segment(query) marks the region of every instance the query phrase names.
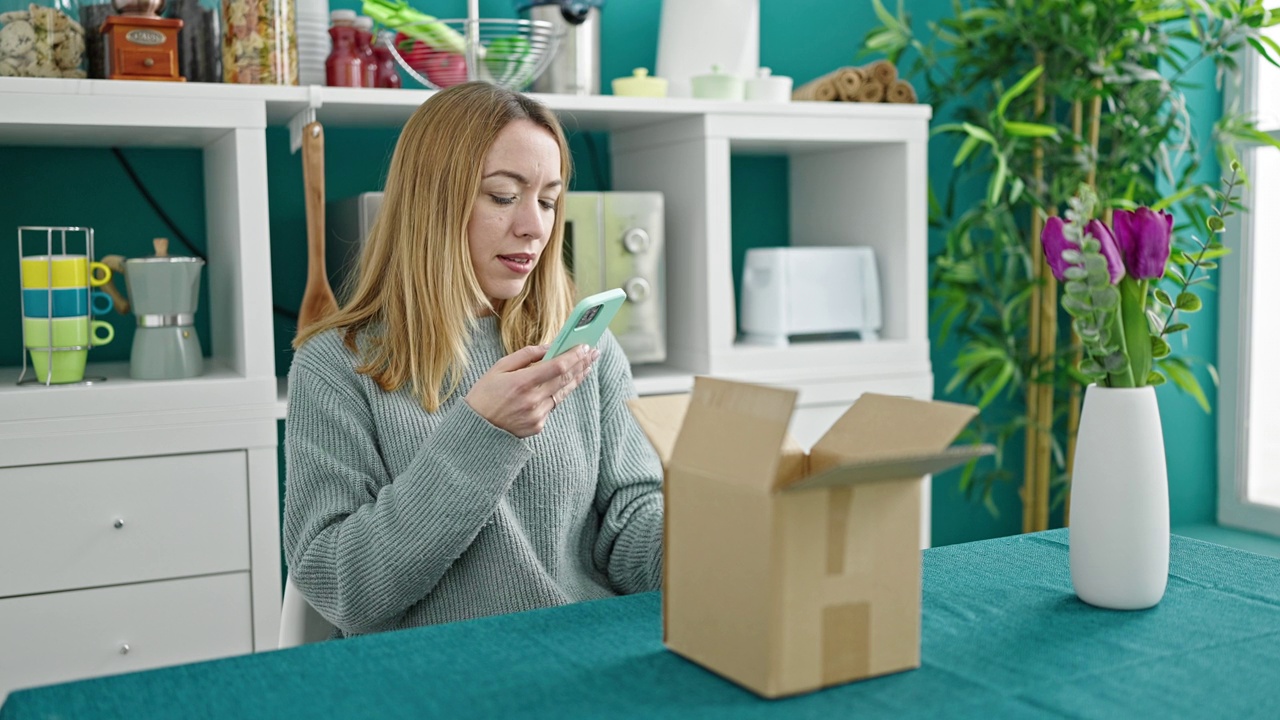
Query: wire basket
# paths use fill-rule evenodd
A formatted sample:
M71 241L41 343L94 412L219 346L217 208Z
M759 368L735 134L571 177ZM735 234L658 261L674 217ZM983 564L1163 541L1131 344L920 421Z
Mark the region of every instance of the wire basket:
M395 59L411 77L430 89L441 89L472 80L482 80L514 90L521 90L533 82L549 65L559 47L560 35L551 22L510 19L481 19L477 20L443 19L397 26L395 38L387 43Z

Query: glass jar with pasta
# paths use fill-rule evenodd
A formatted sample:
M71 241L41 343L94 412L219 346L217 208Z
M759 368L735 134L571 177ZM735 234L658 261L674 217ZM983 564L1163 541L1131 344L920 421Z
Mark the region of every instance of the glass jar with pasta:
M223 0L223 71L225 83L298 85L298 60L296 38L296 0Z

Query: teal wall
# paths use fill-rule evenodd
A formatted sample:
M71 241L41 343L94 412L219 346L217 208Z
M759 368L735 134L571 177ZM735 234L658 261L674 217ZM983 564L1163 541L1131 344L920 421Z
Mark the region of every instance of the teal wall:
M1203 363L1216 363L1218 357L1219 297L1216 292L1200 291L1204 309L1182 319L1192 327L1172 341L1174 354L1190 359L1198 359L1196 374L1216 414L1207 414L1187 395L1168 384L1157 389L1170 476L1170 505L1172 526L1215 522L1217 505L1217 387ZM1213 125L1222 113L1223 94L1215 85L1215 70L1211 62L1201 62L1185 77L1187 98L1195 139L1201 149L1202 166L1193 180L1218 187L1221 170L1213 149ZM1201 239L1207 237L1202 227L1193 231ZM1170 194L1176 190L1163 186L1163 193ZM1189 237L1190 233L1179 230L1179 237ZM1186 219L1179 216L1177 223L1180 227ZM1220 287L1216 277L1209 285Z
M150 237L170 234L136 192L106 149L0 148L0 228L8 237L19 224L85 224L98 229L98 255L116 253L128 256L149 253ZM875 20L869 3L844 0L762 1L761 63L802 83L839 65L866 61L855 56L863 34ZM1172 508L1174 524L1212 519L1214 509L1214 466L1213 421L1177 392L1160 390L1170 462ZM270 227L274 302L295 310L301 297L305 274L305 230L300 160L289 152L285 129L268 130ZM732 167L735 278L746 248L784 242L787 230L787 160L779 157L735 157ZM197 245L204 246L203 192L199 151L129 150L127 155L160 203ZM995 494L999 517L960 495L953 472L934 479L934 543L945 544L1015 533L1020 529L1020 509L1015 485L1000 486ZM602 75L606 80L655 63L661 0L609 0L602 17ZM385 130L351 130L327 129L326 183L330 199L380 188L397 133ZM20 364L21 353L16 292L0 292L0 365ZM1191 334L1191 353L1212 360L1216 357L1216 301L1209 298ZM940 138L930 144L930 172L936 183L945 178L955 146ZM275 337L277 373L287 373L293 325L277 316ZM582 137L572 138L577 173L575 188L597 188ZM1209 90L1193 96L1193 117L1210 124L1221 106L1217 94ZM951 8L947 0L913 0L910 6L918 27ZM415 6L443 18L464 14L465 0L415 0ZM95 359L125 360L131 331L128 322L117 321L120 332L114 345L95 351ZM955 348L934 345L932 356L939 395L948 378ZM16 262L0 259L0 288L16 288ZM483 0L482 13L489 16L510 15L510 0ZM603 174L607 179L607 137L595 136L603 154ZM357 2L334 1L332 7L357 7ZM936 251L941 238L935 232L929 240Z

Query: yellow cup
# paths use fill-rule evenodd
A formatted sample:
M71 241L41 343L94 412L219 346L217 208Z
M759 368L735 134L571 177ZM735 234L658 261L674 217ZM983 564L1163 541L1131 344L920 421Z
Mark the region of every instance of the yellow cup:
M34 350L30 352L37 381L41 383L59 384L68 383L76 383L83 380L87 358L88 350L57 351ZM50 369L50 358L52 358L52 369Z
M96 287L106 284L111 279L111 271L105 264L98 262L89 262L85 255L43 255L22 257L22 286L27 289L81 287L88 285Z
M111 324L103 321L92 321L86 316L60 318L23 318L25 347L42 349L98 346L105 345L111 342L114 336L114 329Z

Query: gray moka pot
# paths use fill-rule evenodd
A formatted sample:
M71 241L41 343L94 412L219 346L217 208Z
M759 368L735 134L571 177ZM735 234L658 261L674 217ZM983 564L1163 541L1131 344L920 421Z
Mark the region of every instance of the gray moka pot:
M123 262L129 299L129 307L138 321L131 352L130 377L141 380L156 380L190 378L201 375L203 368L202 348L194 327L194 316L197 312L201 272L204 260L193 257L169 256L167 252L168 239L156 238L153 242L156 254L151 257L128 259Z

